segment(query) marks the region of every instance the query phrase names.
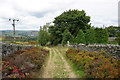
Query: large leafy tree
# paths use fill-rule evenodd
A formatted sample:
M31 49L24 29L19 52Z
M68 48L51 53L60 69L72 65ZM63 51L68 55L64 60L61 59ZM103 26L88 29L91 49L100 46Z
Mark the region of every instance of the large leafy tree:
M58 16L57 16L53 22L54 24L54 26L52 26L49 28L49 32L53 35L55 39L53 41L57 43L61 43L63 37L62 36L62 35L64 31L64 30L68 29L69 31L73 36L74 37L76 37L79 30L82 29L83 31L90 28L90 23L89 25L90 19L90 17L88 16L86 16L86 14L84 10L81 11L77 10L69 10L64 12L60 15Z
M50 26L49 29L50 36L50 40L51 44L56 45L60 42L61 42L62 38L61 40L62 36L62 33L60 34L59 35L60 31L57 31L55 28L55 26Z
M95 31L96 43L104 43L104 44L108 43L108 36L109 38L108 31L106 29L98 28L96 28Z
M81 29L80 29L75 39L75 43L79 43L77 44L81 43L85 43L86 42L85 39L85 35Z
M66 29L63 34L63 38L61 44L63 45L67 44L67 42L68 40L71 44L73 41L73 35L70 34L72 33L68 32L70 31Z

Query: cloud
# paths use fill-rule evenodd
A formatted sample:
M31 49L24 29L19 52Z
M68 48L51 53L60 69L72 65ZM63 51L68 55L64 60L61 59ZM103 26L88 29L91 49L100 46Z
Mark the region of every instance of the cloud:
M48 22L52 22L56 16L58 16L64 11L71 9L85 10L86 14L90 16L91 18L91 22L93 26L98 27L102 27L103 25L108 26L113 25L117 26L118 24L118 20L117 22L118 16L118 1L120 0L0 0L0 26L2 26L1 31L3 28L3 30L7 29L11 30L12 28L12 22L7 21L9 20L7 19L12 18L18 19L18 17L20 21L18 22L16 22L16 29L28 30L38 30L39 28L39 26L43 26L44 25Z

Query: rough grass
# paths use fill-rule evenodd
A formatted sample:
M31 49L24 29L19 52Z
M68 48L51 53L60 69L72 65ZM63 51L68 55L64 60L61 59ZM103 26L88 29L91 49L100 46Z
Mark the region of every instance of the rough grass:
M78 75L78 78L82 78L84 75L84 71L82 70L78 70L76 65L71 61L67 58L66 53L66 52L68 48L64 47L56 47L62 54L63 56L70 65L72 68L75 74Z

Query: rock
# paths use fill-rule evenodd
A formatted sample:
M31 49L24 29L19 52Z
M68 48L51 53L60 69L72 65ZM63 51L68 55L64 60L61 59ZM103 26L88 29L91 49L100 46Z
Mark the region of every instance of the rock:
M68 46L75 49L80 49L86 51L95 51L99 52L103 50L108 54L112 55L114 58L119 58L120 60L120 45L106 44L91 44L93 45L89 44L89 45L82 44L76 45L78 44L75 44Z
M24 45L12 44L4 43L0 43L1 47L0 48L0 53L1 51L0 56L2 52L2 57L7 56L10 54L11 54L21 49L24 50L25 49L34 47L35 46L28 45Z

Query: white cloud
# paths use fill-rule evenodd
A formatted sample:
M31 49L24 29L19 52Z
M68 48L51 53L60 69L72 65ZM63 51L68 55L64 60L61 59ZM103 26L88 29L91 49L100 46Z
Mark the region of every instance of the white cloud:
M10 18L18 18L21 20L18 22L16 22L16 29L29 30L27 29L32 30L30 29L38 30L40 25L41 26L42 26L48 22L52 22L56 16L60 15L62 12L71 9L76 9L80 10L84 9L87 14L87 15L91 16L91 22L93 26L98 27L102 27L103 25L108 26L113 25L117 26L118 24L118 20L117 22L118 16L118 1L120 0L0 0L0 26L2 26L1 30L4 29L12 29L11 21L10 23L8 20Z

